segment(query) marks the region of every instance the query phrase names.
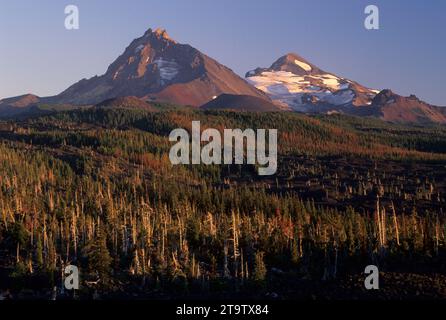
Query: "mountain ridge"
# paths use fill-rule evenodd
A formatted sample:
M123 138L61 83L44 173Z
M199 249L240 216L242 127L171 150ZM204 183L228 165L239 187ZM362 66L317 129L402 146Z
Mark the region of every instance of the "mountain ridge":
M368 88L356 82L325 71L295 53L289 53L280 57L268 68L257 68L246 73L245 77L252 85L266 93L275 103L292 110L307 113L343 113L358 116L373 116L387 121L396 122L435 123L446 124L446 108L431 105L413 96L405 97L398 95L387 89L380 91Z
M358 116L371 116L394 122L404 121L418 123L446 123L446 108L431 105L412 96L404 97L387 90L380 91L368 88L352 80L327 72L296 53L288 53L278 58L267 68L259 67L246 73L244 79L235 74L231 69L193 47L173 40L164 29L159 28L154 30L150 28L140 37L133 40L125 49L108 67L103 75L80 80L57 95L48 97L41 97L31 94L27 94L0 100L0 117L11 117L39 110L39 105L62 106L95 106L105 101L116 103L121 99L132 106L147 108L151 102L166 102L179 105L201 106L225 108L221 103L226 102L236 107L253 111L255 101L259 103L258 111L275 110L274 105L280 110L291 110L307 113L342 113Z
M404 122L424 124L435 123L446 124L446 108L432 105L420 100L417 96L413 95L406 97L399 95L388 89L384 89L378 93L372 101L372 105L359 108L353 112L354 115L361 116L373 116L389 122Z
M199 106L223 93L240 94L246 94L268 99L262 92L254 88L227 67L187 44L181 44L171 39L164 29L148 29L143 36L133 40L125 50L108 68L105 74L88 79L84 79L74 84L55 97L49 98L51 103L95 104L107 99L125 96L133 96L154 101L161 101L187 105Z

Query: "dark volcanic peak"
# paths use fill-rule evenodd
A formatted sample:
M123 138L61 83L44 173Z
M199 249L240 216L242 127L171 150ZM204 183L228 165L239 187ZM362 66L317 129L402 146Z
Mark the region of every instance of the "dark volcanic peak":
M143 36L134 40L126 49L109 67L104 75L86 80L82 80L55 97L51 98L52 103L67 103L79 105L96 104L104 100L119 96L134 96L147 99L165 101L178 104L198 106L223 93L242 94L264 97L263 93L249 85L246 81L238 76L231 70L187 44L180 44L171 39L164 29L148 29Z
M166 30L161 28L158 28L153 31L152 30L150 27L145 33L144 36L149 37L155 37L159 40L169 41L175 43L177 43L172 39L171 39Z
M384 104L391 100L391 99L395 100L398 97L392 90L388 89L384 89L378 93L372 101L372 104L375 105L379 105Z
M282 110L270 101L260 98L251 96L243 95L222 94L216 98L201 107L203 109L215 110L216 109L222 109L241 111L265 112L280 111Z
M96 107L120 108L131 109L139 109L143 110L154 111L155 110L152 105L143 100L133 96L128 96L130 97L123 97L108 99L96 105Z

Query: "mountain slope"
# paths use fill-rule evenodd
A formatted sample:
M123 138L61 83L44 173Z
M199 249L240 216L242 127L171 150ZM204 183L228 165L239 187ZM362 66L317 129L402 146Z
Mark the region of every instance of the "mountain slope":
M26 113L33 112L37 108L37 104L40 102L41 98L32 94L27 94L15 97L7 98L0 100L0 117L11 117L21 115Z
M281 109L271 102L261 98L245 95L239 95L223 94L202 106L201 109L207 109L211 110L218 109L225 109L241 111L264 112L281 111Z
M297 111L306 112L325 112L335 108L347 106L357 106L369 104L378 91L367 88L355 82L345 78L340 77L322 70L293 52L281 57L268 68L258 68L246 74L247 80L257 88L269 95L273 101Z
M446 109L430 105L420 100L416 96L404 97L396 94L389 90L378 91L367 88L351 80L324 71L296 54L290 53L280 58L272 64L270 68L258 68L246 74L247 80L257 88L263 91L276 103L293 110L308 113L342 113L359 116L373 116L390 122L433 123L446 123Z
M154 107L142 99L132 96L128 96L130 97L126 97L114 98L105 100L102 102L97 104L96 107L117 108L142 110L155 111Z
M209 101L214 97L224 93L243 94L266 98L264 94L250 85L231 70L189 45L178 43L171 39L164 30L158 29L153 32L150 28L143 36L135 40L126 48L125 52L112 63L104 75L82 80L73 85L57 96L47 99L51 103L63 103L79 105L96 104L104 100L117 97L130 96L147 99L171 102L177 104L199 106Z
M34 104L36 104L40 101L40 97L37 96L32 94L25 94L25 95L14 97L4 99L0 100L0 106L9 106L17 108L24 108Z
M428 123L437 123L446 124L446 108L433 106L420 100L415 96L404 97L394 93L388 89L380 91L373 100L370 106L358 108L356 110L352 110L352 114L359 116L374 116L386 121L397 122Z

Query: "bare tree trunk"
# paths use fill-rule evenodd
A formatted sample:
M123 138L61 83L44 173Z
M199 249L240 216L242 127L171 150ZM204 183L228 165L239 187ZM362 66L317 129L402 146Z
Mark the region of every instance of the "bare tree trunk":
M17 243L16 252L16 262L19 263L20 261L20 253L19 255L20 251L20 245L21 244Z
M392 201L391 205L393 213L393 219L395 231L396 237L397 245L400 246L399 231L398 227L398 223L395 209L393 201Z
M386 211L384 207L381 213L381 220L382 224L381 228L382 234L382 239L383 243L382 246L385 247L386 247L387 242L386 235Z
M234 275L236 279L238 276L238 233L237 228L236 217L234 211L232 213L232 220L233 240L232 238L233 244L233 250L234 270Z
M227 242L225 239L224 246L224 277L227 278L229 277L228 260L228 249Z
M438 214L436 218L435 231L435 251L438 256L439 240L440 226L438 216Z
M381 225L381 221L380 208L379 197L377 197L376 206L376 224L378 228L377 232L378 234L379 246L382 247L383 243L382 238Z
M241 258L240 262L241 268L241 277L243 283L244 275L244 262L243 253L243 249L241 249L240 260Z

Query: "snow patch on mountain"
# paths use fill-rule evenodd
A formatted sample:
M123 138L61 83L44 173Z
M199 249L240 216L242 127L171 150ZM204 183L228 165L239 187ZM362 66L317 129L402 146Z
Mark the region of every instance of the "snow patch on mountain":
M312 69L312 67L306 63L303 62L296 59L294 62L295 62L295 64L302 68L304 70L308 72L310 72Z
M256 76L247 77L247 81L270 96L274 100L288 105L294 109L300 109L301 105L305 105L312 102L318 101L336 105L342 105L351 103L355 96L354 92L350 89L350 82L331 74L309 75L299 76L287 71L265 71Z
M344 105L349 103L354 99L355 95L353 91L351 90L342 90L338 91L333 94L327 94L327 95L323 97L323 101L334 105Z
M304 92L319 91L328 89L335 90L343 90L349 88L350 84L344 80L337 77L331 74L309 75L299 76L287 71L263 71L260 75L248 77L247 80L259 89L268 93L268 87L272 85L279 84L287 88L291 92Z

